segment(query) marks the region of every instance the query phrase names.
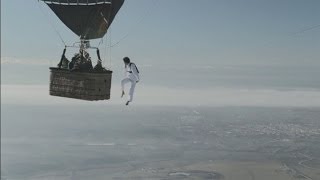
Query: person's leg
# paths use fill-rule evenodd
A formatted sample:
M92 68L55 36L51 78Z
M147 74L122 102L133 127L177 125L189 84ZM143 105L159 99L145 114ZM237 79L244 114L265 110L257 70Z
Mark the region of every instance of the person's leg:
M122 94L121 96L122 98L125 93L124 92L125 84L126 84L131 81L130 80L129 78L124 78L121 82Z
M136 82L132 80L131 81L131 86L129 92L129 100L128 101L132 102L133 98L134 90L135 90Z

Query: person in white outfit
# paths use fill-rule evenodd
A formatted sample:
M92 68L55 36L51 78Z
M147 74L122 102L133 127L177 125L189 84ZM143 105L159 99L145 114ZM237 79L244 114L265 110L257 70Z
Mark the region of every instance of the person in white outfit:
M136 83L138 83L140 79L139 75L139 71L134 63L130 62L130 60L128 57L124 57L123 59L125 66L125 78L121 81L122 93L121 97L123 97L125 94L125 84L130 83L131 83L131 85L128 96L128 101L126 102L126 106L127 104L128 106L131 101L132 103L134 91L135 89Z

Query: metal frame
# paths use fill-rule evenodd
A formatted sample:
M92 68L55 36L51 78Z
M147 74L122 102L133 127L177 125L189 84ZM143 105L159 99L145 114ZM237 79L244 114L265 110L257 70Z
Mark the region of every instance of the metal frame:
M76 42L71 45L67 45L64 47L77 48L81 48L81 46L82 46L86 47L83 49L98 49L98 47L93 47L89 45L91 44L86 44L90 42L86 40L81 40L81 42Z
M91 47L90 45L90 41L82 39L81 40L80 42L76 42L71 46L66 45L64 50L63 53L63 54L59 63L59 68L60 68L64 55L66 51L66 48L76 48L81 50L81 48L84 52L88 52L85 50L89 49L93 49L97 50L97 55L98 59L97 64L102 64L102 61L100 55L100 51L98 47ZM78 44L80 45L77 45Z

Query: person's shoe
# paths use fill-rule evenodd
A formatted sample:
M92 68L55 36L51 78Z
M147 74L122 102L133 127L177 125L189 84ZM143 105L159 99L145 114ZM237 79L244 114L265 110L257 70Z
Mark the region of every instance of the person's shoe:
M124 96L125 92L123 90L122 93L121 98Z
M126 105L130 105L129 104L130 101L127 101L126 104Z

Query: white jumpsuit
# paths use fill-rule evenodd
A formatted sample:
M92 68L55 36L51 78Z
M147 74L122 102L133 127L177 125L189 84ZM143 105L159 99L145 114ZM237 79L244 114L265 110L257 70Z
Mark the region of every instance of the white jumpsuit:
M130 82L131 84L131 85L128 96L128 101L132 102L133 98L134 90L137 82L140 79L139 74L136 67L134 63L131 63L125 66L125 77L121 82L122 91L124 91L125 85L126 84Z

